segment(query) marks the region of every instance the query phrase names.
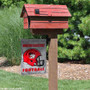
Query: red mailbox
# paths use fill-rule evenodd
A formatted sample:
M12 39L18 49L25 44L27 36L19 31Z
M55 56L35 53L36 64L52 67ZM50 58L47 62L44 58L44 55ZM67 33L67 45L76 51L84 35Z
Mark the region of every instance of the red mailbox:
M48 35L50 33L54 33L58 34L62 33L62 30L66 28L68 28L68 17L72 16L71 15L68 10L66 5L49 5L33 4L24 4L21 15L22 18L23 16L24 22L24 29L29 29L30 27L31 32L34 34Z
M48 54L49 62L49 90L57 90L58 88L57 70L57 58L58 52L57 54L58 45L57 40L58 42L57 38L57 34L60 34L64 31L62 30L68 28L68 18L72 16L71 15L69 11L68 10L66 5L46 5L42 4L44 5L36 4L24 4L23 9L21 15L21 16L24 20L24 29L29 29L30 27L30 30L32 33L33 34L48 35L50 39L49 48Z

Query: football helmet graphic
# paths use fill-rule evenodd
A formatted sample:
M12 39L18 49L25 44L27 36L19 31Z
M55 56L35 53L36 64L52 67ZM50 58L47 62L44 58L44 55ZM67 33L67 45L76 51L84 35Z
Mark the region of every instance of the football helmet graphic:
M41 64L37 62L40 62L40 57L41 55L39 51L35 49L29 49L25 51L23 55L24 61L25 62L30 65L33 66L37 66ZM43 61L43 63L44 63L44 62Z

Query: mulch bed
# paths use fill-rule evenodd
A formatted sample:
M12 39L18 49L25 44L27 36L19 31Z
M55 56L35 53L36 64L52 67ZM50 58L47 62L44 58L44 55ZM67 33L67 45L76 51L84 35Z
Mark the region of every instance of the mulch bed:
M58 63L58 79L61 79L59 80L63 79L78 80L90 80L90 65L88 64L78 64L64 63ZM6 71L20 74L20 65L18 66L3 66L3 64L0 68L1 70L5 70ZM47 60L47 72L44 74L34 74L30 76L40 77L47 78L48 78L48 71L49 73L48 68L48 64L49 64ZM3 59L5 63L5 61L4 58L0 58L0 61L3 61Z

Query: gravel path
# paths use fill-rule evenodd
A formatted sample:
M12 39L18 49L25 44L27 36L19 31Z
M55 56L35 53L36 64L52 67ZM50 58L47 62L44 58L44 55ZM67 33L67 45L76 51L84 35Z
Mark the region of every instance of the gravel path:
M63 63L65 64L61 63L58 63L58 79L65 79L78 80L90 80L90 65L88 64L84 64L86 65L82 64L73 64ZM0 66L0 69L10 72L16 73L20 74L20 66L10 66L6 67L2 66L1 68ZM49 73L48 68L48 60L47 62L47 73L45 74L34 74L30 76L42 77L47 78L48 78L48 71Z

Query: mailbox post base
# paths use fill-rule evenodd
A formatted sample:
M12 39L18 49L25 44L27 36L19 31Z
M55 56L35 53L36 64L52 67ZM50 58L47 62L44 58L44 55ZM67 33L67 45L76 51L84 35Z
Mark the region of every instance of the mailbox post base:
M58 47L57 42L57 35L53 34L54 35L49 35L50 40L49 47L49 57L48 55L49 61L49 90L58 90L58 84L57 71L57 54L58 56L57 51L58 50L57 47Z

